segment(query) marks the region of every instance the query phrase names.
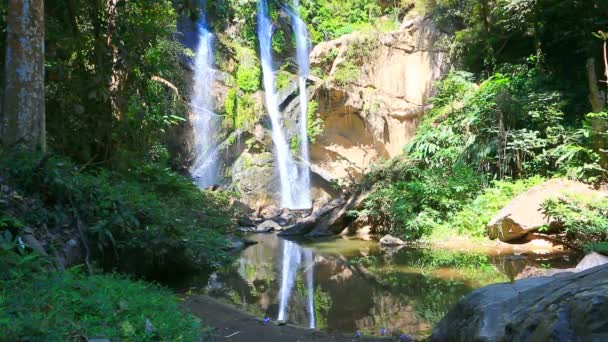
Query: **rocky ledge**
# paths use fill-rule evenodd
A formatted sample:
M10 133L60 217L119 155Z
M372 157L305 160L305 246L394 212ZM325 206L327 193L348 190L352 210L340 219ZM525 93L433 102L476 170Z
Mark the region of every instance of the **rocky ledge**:
M608 263L579 273L560 273L550 277L542 277L523 279L510 284L498 284L485 287L473 292L456 305L441 321L434 330L431 341L608 341Z

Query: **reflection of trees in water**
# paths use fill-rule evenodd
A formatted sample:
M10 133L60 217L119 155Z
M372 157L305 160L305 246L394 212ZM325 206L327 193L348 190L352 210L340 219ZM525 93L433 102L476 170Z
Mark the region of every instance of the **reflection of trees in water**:
M307 245L317 252L314 258L314 309L318 328L348 333L363 331L377 334L383 326L390 331L399 330L410 335L421 337L428 330L459 300L474 289L492 283L508 281L505 273L518 270L525 265L535 262L516 258L492 257L482 254L443 251L403 249L394 253L384 253L375 248L356 254L352 250L353 243L333 249L329 242ZM217 273L215 294L256 315L277 317L282 255L281 240L270 234L253 237L261 243L245 250L238 261L231 267ZM289 303L289 320L305 326L309 324L306 262L296 272L295 283ZM322 244L327 252L321 252L315 247ZM338 250L347 250L348 254L337 253Z
M397 330L401 333L405 333L409 335L417 335L421 332L430 330L431 327L428 321L421 319L412 306L408 302L406 298L381 290L374 289L373 298L374 305L368 313L368 316L355 321L359 331L377 334L383 327L391 331Z

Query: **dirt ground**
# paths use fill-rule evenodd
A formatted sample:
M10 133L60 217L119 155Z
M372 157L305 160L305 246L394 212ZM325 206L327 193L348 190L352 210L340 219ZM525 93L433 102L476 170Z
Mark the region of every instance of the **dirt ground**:
M392 338L360 337L337 334L329 334L324 332L288 324L280 326L272 322L264 323L262 319L255 317L214 299L203 296L197 296L186 299L186 306L196 315L201 318L204 324L214 327L214 341L249 342L279 342L332 341L346 342L355 341L392 341Z

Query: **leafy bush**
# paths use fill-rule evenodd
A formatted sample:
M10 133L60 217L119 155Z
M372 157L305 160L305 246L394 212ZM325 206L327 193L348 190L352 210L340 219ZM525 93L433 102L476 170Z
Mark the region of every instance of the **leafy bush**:
M241 92L240 92L235 88L229 90L224 103L224 108L226 113L226 117L231 120L224 120L224 125L235 130L240 129L248 129L250 125L256 122L262 111L252 94Z
M337 84L343 86L353 82L359 77L360 73L359 67L349 61L345 61L338 66L335 72L333 79Z
M606 179L608 163L607 156L605 150L608 143L608 113L604 112L598 113L588 113L582 123L582 127L564 132L559 132L563 137L563 143L547 153L555 162L559 174L563 175L589 183L598 183Z
M563 227L567 239L579 246L585 246L589 249L594 249L603 250L608 242L608 200L604 198L598 199L594 199L572 196L567 196L548 200L542 205L545 215L558 221Z
M55 155L18 154L4 155L0 159L0 173L5 181L31 199L29 206L4 209L13 211L13 215L35 230L44 227L62 234L69 230L83 229L93 252L100 257L103 265L144 275L168 270L195 269L218 264L226 255L221 251L225 243L220 233L234 224L234 213L225 194L200 191L186 178L170 171L165 167L155 163L142 161L136 168L121 173L104 170L83 171L68 160Z
M381 45L380 40L379 32L365 32L357 34L355 38L349 44L344 56L346 60L351 62L356 65L362 65L372 59Z
M179 307L176 299L167 291L155 285L139 281L134 281L118 275L101 275L85 276L76 269L65 271L52 272L45 260L20 248L18 241L4 238L0 252L0 328L6 341L56 341L79 340L90 338L106 338L111 340L164 341L194 341L201 338L201 326L199 321Z
M467 165L491 179L496 179L528 177L536 174L551 175L557 172L559 168L555 150L561 148L568 136L568 129L564 124L563 102L561 94L552 90L548 85L549 80L535 69L524 66L504 67L504 73L492 76L478 87L471 83L467 74L452 74L439 84L437 96L433 100L435 107L431 114L422 124L413 140L406 149L409 157L428 167L452 167L459 164Z
M351 0L347 1L337 0L320 0L316 1L302 1L300 11L311 32L311 36L314 42L333 39L345 34L353 32L378 21L382 15L391 13L393 9L402 7L399 2L385 6L374 0ZM393 16L393 20L398 19Z
M282 90L288 86L293 78L293 75L288 72L284 70L278 70L276 73L276 87L277 91L278 91Z
M309 140L311 143L315 143L318 137L324 132L325 128L325 123L323 119L319 116L317 112L318 108L318 102L314 100L309 102L308 109L307 131Z
M237 72L237 83L239 88L246 92L254 92L260 89L260 85L262 73L260 67L256 65L248 66L243 65L239 65Z
M364 204L364 210L359 214L368 217L376 229L396 234L408 240L417 240L429 232L436 224L448 218L450 214L460 209L463 204L477 193L481 186L481 181L470 169L462 168L457 168L453 170L444 170L435 168L421 169L412 164L406 163L405 166L396 164L397 172L395 172L396 178L390 176L390 172L382 174L373 173L376 177L381 177L380 181L376 178L373 191Z

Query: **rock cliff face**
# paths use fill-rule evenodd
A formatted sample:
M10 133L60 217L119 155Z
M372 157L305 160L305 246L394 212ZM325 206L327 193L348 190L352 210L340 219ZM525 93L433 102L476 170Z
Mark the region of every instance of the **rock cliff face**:
M449 68L446 52L441 49L441 40L446 37L437 30L429 20L418 18L404 22L398 31L386 33L354 33L333 41L321 43L315 47L311 54L311 64L325 76L316 87L314 99L319 103L318 113L325 122L325 131L311 147L313 170L327 180L358 180L370 164L380 158L390 158L400 154L403 147L414 134L420 117L428 108L427 100L431 95L432 84L443 76Z
M312 108L318 109L313 113L323 130L311 145L311 164L314 202L317 208L339 194L342 189L335 184L347 184L359 180L369 165L381 158L389 158L398 155L415 132L419 118L428 109L427 100L431 95L431 85L443 76L449 68L446 53L440 47L443 36L428 19L418 18L404 22L395 32L377 32L355 33L316 46L311 53L311 64L314 76L309 79L308 90ZM226 135L222 150L223 185L240 193L243 202L252 207L277 205L279 185L272 156L273 147L270 137L270 120L264 109L263 93L259 91L251 96L255 102L256 119L238 132ZM295 76L278 93L287 140L291 142L297 131L299 115L299 100ZM189 128L186 124L175 134L180 137L171 142L173 152L187 162L191 156ZM218 71L214 94L218 113L222 113L226 94L234 82L229 74Z

